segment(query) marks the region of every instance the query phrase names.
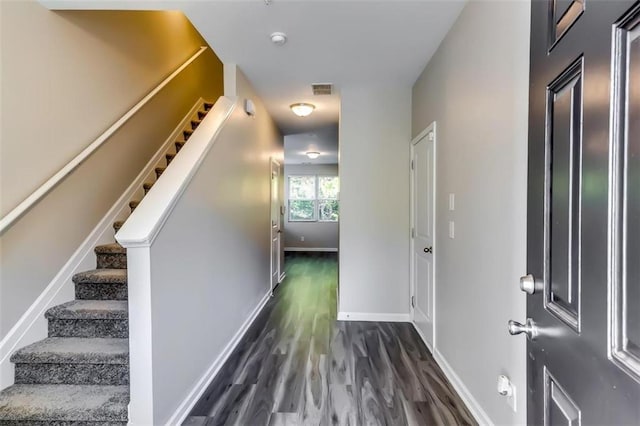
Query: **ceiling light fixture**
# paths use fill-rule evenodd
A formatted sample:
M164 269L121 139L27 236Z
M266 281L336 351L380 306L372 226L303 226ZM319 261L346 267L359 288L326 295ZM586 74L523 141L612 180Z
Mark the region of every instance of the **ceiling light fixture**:
M315 105L307 103L298 103L290 105L290 109L291 109L293 113L300 117L305 117L309 115L314 111L315 107Z
M271 40L275 45L280 46L284 45L287 41L287 37L285 33L281 32L275 32L270 35Z
M320 152L314 151L310 151L306 152L306 154L309 159L316 159L320 156Z

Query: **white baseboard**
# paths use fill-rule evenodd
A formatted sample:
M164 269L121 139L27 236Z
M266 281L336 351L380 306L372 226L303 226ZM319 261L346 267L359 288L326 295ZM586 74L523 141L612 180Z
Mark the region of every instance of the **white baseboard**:
M487 414L462 381L445 359L436 348L433 352L434 358L443 371L445 375L459 395L477 422L481 425L493 425L493 423Z
M415 323L412 318L411 322L414 328L431 353L434 353L434 349L433 345L428 342L421 330L417 327Z
M286 277L286 273L283 273L279 276L278 283L281 283Z
M213 362L188 395L183 401L168 421L166 425L173 425L182 424L195 405L219 372L222 367L231 355L251 325L267 303L271 296L271 292L268 292L258 304L248 317L217 358Z
M312 248L302 247L286 247L285 246L284 251L295 252L338 252L338 248L316 248L310 247Z
M339 312L337 319L341 321L367 321L390 322L410 322L410 314L386 313L373 313L351 312Z
M155 175L155 167L163 160L166 153L202 105L204 101L201 97L174 130L124 193L110 209L39 296L0 342L0 390L14 384L14 366L9 360L12 353L16 350L47 337L48 331L47 321L43 314L51 307L73 300L75 294L72 279L73 275L84 270L94 269L96 260L94 252L95 246L115 242L113 224L117 220L121 220L127 217L130 212L129 202L133 199L135 195L143 193L142 185L150 176Z

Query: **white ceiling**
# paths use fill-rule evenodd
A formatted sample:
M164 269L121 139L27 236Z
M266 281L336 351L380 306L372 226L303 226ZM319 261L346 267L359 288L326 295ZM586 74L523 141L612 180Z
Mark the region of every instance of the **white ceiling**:
M338 93L343 86L364 85L396 84L412 86L463 7L464 2L455 0L427 1L388 0L384 1L274 0L267 6L263 0L237 1L205 1L185 2L186 13L223 62L235 63L242 69L266 103L268 110L285 134L305 132L338 121L339 107L339 95L327 96L312 96L310 84L333 82ZM316 105L316 111L307 118L296 117L288 108L293 102L310 102ZM271 43L269 35L276 31L287 33L288 41L283 47Z
M309 132L288 135L284 137L284 152L285 164L338 164L338 125L328 125ZM309 159L305 153L309 151L315 151L321 154L317 159Z
M267 5L263 0L40 0L51 8L110 9L182 9L208 42L223 62L237 64L251 81L284 134L308 132L338 122L340 89L352 85L395 85L412 86L464 6L464 0L273 0ZM317 106L316 112L306 118L295 117L288 108L292 102L311 102ZM312 96L310 83L322 83L333 82L338 94L331 96ZM277 30L286 33L289 39L285 45L280 47L271 43L269 35Z

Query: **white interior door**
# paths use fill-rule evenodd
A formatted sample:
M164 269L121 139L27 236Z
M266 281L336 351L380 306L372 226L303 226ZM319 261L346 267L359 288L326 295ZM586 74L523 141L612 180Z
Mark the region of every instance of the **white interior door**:
M413 321L427 344L432 350L434 342L434 322L435 312L434 297L435 293L434 282L434 218L435 214L434 203L435 181L435 122L430 127L413 141L412 150L412 231L412 250L411 257L412 297L411 301Z
M272 158L271 163L271 218L270 222L271 250L271 291L273 292L280 280L281 250L281 207L279 186L280 184L280 164Z

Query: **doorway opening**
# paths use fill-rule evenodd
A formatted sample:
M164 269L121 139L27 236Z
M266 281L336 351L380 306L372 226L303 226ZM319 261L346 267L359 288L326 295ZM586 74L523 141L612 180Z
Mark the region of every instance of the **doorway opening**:
M340 200L340 188L338 154L338 123L333 123L306 132L284 135L284 165L283 169L284 201L282 222L283 226L283 244L285 256L285 272L300 273L299 268L304 268L311 279L321 280L324 272L335 271L335 282L331 290L332 312L336 312L338 286L337 281L337 271L339 240ZM325 265L323 270L314 270L313 265Z

